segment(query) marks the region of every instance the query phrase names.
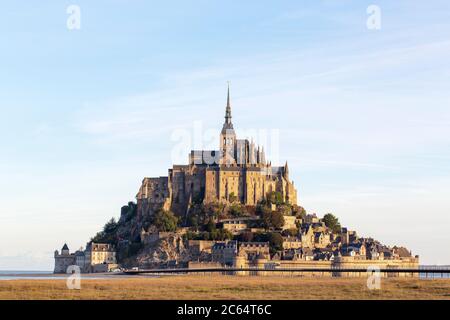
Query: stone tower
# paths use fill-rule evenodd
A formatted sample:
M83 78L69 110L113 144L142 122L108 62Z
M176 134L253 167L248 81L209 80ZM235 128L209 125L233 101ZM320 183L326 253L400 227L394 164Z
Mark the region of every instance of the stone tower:
M235 164L234 154L236 143L236 136L231 119L232 118L231 114L230 93L229 85L228 83L227 102L225 116L225 120L220 136L220 142L221 160L221 164L230 165Z
M64 255L69 255L69 249L66 243L65 243L62 248L61 250L61 254Z
M239 269L243 269L248 268L248 260L247 256L244 251L239 250L238 254L233 257L233 267ZM248 272L246 271L235 271L234 275L248 275Z

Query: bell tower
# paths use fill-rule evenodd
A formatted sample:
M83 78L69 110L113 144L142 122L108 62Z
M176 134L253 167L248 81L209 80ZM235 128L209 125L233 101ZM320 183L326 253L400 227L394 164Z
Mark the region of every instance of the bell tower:
M231 119L232 118L231 114L230 93L229 84L228 82L227 102L225 116L225 120L220 136L221 164L231 165L235 163L235 154L236 136Z

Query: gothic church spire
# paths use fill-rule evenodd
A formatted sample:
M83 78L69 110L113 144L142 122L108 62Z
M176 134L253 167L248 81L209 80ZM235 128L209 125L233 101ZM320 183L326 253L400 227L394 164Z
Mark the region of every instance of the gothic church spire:
M231 121L232 116L231 115L231 108L230 95L230 91L229 82L228 82L227 101L225 117L225 122L223 128L224 129L233 129L233 125Z

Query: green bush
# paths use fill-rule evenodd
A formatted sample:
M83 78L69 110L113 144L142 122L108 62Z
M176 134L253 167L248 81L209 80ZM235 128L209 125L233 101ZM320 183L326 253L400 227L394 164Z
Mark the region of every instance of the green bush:
M292 210L293 215L294 215L298 218L304 219L305 218L307 213L305 209L303 207L295 205L293 205Z
M284 201L282 200L282 196L280 192L270 192L268 195L268 203L270 204L274 204L279 205L284 204Z
M228 199L229 197L229 202L234 203L232 202L236 202L238 199L236 195L232 192L232 194L231 192L229 196Z
M209 240L222 241L227 240L231 240L233 237L232 233L228 230L222 229L216 229L210 232L209 233Z
M233 217L238 217L247 216L247 212L245 206L239 203L234 203L230 206L229 210L229 214Z
M336 233L340 232L341 228L340 222L339 221L337 217L330 213L326 213L322 219L322 220L328 228L329 228L335 233Z
M175 216L172 212L163 210L159 210L155 215L153 219L153 225L159 230L157 231L167 232L171 232L176 231L178 224L178 217Z

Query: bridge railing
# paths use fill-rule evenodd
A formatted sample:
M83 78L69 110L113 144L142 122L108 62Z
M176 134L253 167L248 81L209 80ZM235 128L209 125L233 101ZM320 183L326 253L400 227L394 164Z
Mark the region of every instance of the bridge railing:
M157 275L166 274L214 274L235 275L239 274L256 275L282 274L287 275L328 275L336 277L347 276L365 276L376 271L369 271L365 268L338 268L334 267L330 268L261 268L253 267L243 268L224 267L220 268L184 268L162 269L139 269L123 270L123 273L130 275L147 274L153 274ZM450 268L446 267L428 268L418 267L420 268L382 268L375 270L383 276L390 277L402 276L411 277L434 278L450 278ZM438 275L434 277L430 277L430 275Z

